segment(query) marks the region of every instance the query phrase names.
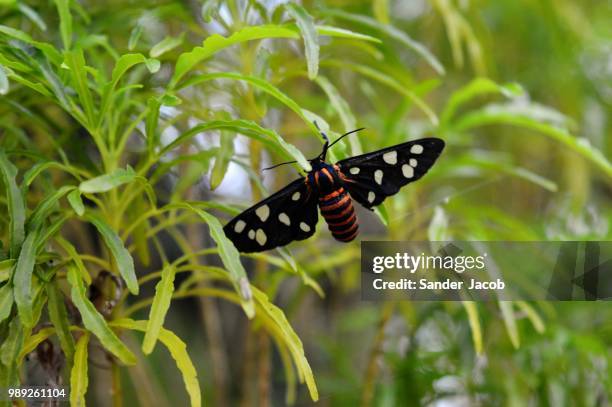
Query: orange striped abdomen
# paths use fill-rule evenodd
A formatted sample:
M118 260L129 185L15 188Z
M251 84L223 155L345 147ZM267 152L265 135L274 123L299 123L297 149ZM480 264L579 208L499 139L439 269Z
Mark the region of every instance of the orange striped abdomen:
M354 239L358 233L358 224L355 211L352 202L351 198L347 191L340 187L337 190L319 198L319 207L331 233L338 241L348 242Z

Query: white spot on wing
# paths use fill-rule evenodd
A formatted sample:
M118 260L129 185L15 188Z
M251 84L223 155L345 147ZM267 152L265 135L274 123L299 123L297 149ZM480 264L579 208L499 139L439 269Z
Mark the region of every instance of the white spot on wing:
M418 163L416 159L412 158L409 161L409 165L412 167L416 167Z
M284 213L280 213L278 217L279 221L284 224L288 226L290 226L291 222L290 223L290 218Z
M311 229L309 225L304 222L301 222L300 225L300 229L304 231L305 232L309 232Z
M246 223L242 220L238 220L235 225L234 227L234 231L237 233L241 233L244 229L246 225Z
M410 166L408 164L404 164L402 167L402 172L405 178L412 178L414 175L414 169Z
M389 151L391 152L384 153L383 156L383 161L388 164L391 165L395 165L397 162L397 151Z
M368 198L367 198L369 203L373 203L376 197L374 192L370 191L368 194Z
M255 238L255 231L251 229L250 231L249 229L248 236L251 240Z
M423 146L419 144L416 144L411 147L410 152L413 154L421 154L424 150Z
M261 206L255 210L256 215L259 217L262 222L265 222L269 216L270 212L270 209L268 205L263 205Z
M349 172L354 175L355 175L359 174L360 170L361 169L357 167L353 167L351 168L350 168Z
M383 171L379 169L374 172L374 178L377 184L382 185L383 173Z
M264 246L267 240L267 237L265 233L262 229L258 229L256 233L256 241L262 246Z
M299 191L296 191L292 196L291 200L295 201L299 200L301 195Z

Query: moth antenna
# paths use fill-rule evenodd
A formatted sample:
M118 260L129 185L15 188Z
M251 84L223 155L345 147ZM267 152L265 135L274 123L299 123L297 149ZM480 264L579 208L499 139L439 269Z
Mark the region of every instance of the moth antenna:
M328 148L330 148L339 141L343 138L349 135L365 129L366 128L360 128L353 130L346 133L341 136L329 145Z
M264 168L261 170L262 172L268 170L284 165L289 164L295 163L298 161L288 161L290 162L285 162L281 163L268 167Z

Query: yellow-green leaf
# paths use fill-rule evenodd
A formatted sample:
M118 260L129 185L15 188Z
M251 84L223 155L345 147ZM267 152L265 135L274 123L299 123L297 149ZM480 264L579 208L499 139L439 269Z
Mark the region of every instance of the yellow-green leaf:
M195 368L187 352L185 343L177 336L169 330L161 328L159 335L159 340L166 346L175 362L182 375L186 390L190 397L191 407L200 407L202 402L201 399L201 392ZM137 321L129 319L120 319L112 322L111 325L117 327L145 332L147 329L147 321Z
M119 272L125 281L130 292L136 296L139 292L139 288L135 272L133 259L130 253L126 248L118 235L104 220L97 216L89 213L86 218L89 222L93 224L101 235L114 258Z
M87 296L85 287L74 265L69 265L67 274L68 280L71 286L71 297L74 304L80 312L84 326L98 338L103 347L113 354L125 364L132 365L136 363L136 357L121 341L109 327L104 318L90 301Z
M88 346L90 337L88 332L84 332L77 342L75 352L73 365L70 376L70 403L71 407L86 407L85 396L88 386Z
M156 291L150 311L145 334L143 342L142 349L145 354L150 354L153 350L163 324L167 311L168 311L174 290L174 280L176 269L172 264L165 264L161 274L161 278L156 287Z

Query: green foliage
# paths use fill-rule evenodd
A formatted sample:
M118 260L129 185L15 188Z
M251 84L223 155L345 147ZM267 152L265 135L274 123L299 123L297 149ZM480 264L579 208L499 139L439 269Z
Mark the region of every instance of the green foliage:
M57 0L46 5L5 1L0 9L0 185L0 360L0 386L29 384L27 355L49 347L64 365L60 372L44 371L50 379L71 383L71 405L97 404L92 377L101 353L109 365L114 403L136 404L146 387L158 404L265 404L280 400L276 367L283 370L286 403L302 403L322 397L331 404L427 404L455 396L474 403L592 405L612 397L610 310L597 304L533 304L524 302L359 304L359 244L337 245L327 233L269 253L240 255L221 229L229 217L296 177L284 169L260 174L269 163L296 161L294 169L303 174L322 143L313 120L333 139L358 126L368 130L343 140L329 154L335 160L430 134L444 138L449 147L429 175L376 209L380 220L361 212L362 239L560 240L611 239L609 189L612 182L610 131L611 101L600 50L610 36L606 15L595 2L540 2L431 0L429 7L387 0L341 5L288 2L268 9L265 2L109 2ZM184 392L169 389L182 381ZM157 340L170 352L158 352Z

